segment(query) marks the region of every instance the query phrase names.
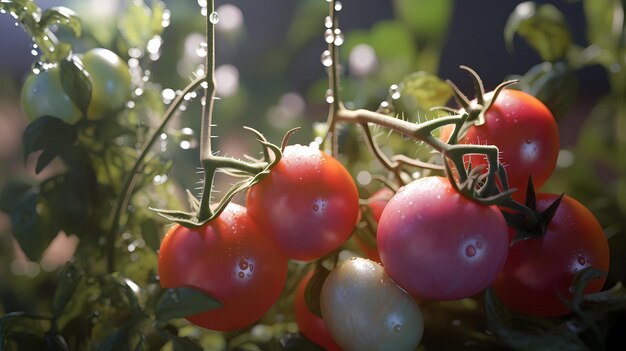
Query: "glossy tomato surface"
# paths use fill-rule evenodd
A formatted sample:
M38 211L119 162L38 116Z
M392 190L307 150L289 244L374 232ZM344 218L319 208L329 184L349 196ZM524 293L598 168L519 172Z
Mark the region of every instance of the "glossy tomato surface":
M96 48L85 52L82 61L86 70L89 74L92 85L92 91L91 100L88 109L88 117L94 119L102 117L104 113L114 111L124 107L125 103L130 99L131 95L130 87L131 79L128 65L114 52L104 48Z
M301 333L309 339L326 350L331 351L342 351L341 347L335 342L328 329L324 320L309 310L305 301L305 290L308 283L315 271L311 271L306 274L300 282L297 288L294 302L296 322Z
M399 285L410 293L425 299L450 300L468 297L481 291L491 284L501 269L506 259L509 241L506 223L497 207L481 205L459 194L451 185L447 178L437 177L425 177L417 180L401 188L388 203L383 212L378 225L377 241L379 253L386 271Z
M466 134L459 139L459 144L493 145L497 146L500 152L500 160L505 167L510 188L514 187L519 190L514 196L519 200L524 199L529 176L532 176L535 189L539 189L551 175L555 167L560 146L560 140L558 128L553 115L543 103L532 95L521 91L510 89L506 89L498 95L496 100L485 115L485 121L483 125L470 127ZM467 158L473 166L484 164L488 164L485 155L472 155ZM448 139L452 131L451 126L442 129L442 138ZM485 98L489 98L493 93L488 93Z
M220 308L189 317L189 321L204 328L223 331L231 331L251 325L263 316L277 300L284 286L287 275L287 260L270 241L265 238L242 206L231 203L218 218L197 229L189 229L177 224L168 231L161 244L158 260L158 270L162 288L192 287L203 291L223 304Z
M258 224L277 244L288 257L296 260L307 261L321 257L335 250L347 240L356 224L359 208L357 188L351 176L342 164L332 157L315 148L299 145L291 145L285 148L283 157L271 171L269 175L251 188L248 193L246 204L250 214Z
M533 238L517 242L510 248L509 255L503 269L493 285L494 291L504 304L514 311L535 316L555 316L564 315L570 312L558 295L567 299L571 297L570 287L577 272L590 266L608 273L609 263L609 247L603 229L590 211L581 204L569 196L564 196L543 238ZM543 211L558 198L557 194L537 194L537 210ZM595 279L587 287L585 293L599 292L602 288L606 279ZM510 233L511 239L515 234L512 229Z
M341 347L349 351L410 351L415 350L422 338L424 325L422 315L419 307L412 297L394 283L381 265L367 259L353 258L344 262L334 269L326 279L322 288L320 303L323 317L333 337Z
M68 95L64 91L61 83L60 72L60 68L57 64L49 66L37 74L33 73L29 74L22 87L21 96L21 105L24 112L31 121L43 116L50 116L59 118L65 122L71 124L78 122L82 116L81 112L74 104Z

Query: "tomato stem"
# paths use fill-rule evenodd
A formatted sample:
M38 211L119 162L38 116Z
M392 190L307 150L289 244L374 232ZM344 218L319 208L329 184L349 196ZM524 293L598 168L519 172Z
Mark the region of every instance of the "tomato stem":
M343 103L341 98L340 89L339 58L339 46L335 44L335 35L342 35L339 29L339 19L336 13L336 0L329 1L329 14L332 24L331 28L325 29L332 31L331 37L333 40L328 43L328 49L332 62L328 69L329 89L331 93L332 101L328 101L329 97L325 97L327 103L329 102L329 110L327 120L327 125L328 129L324 137L323 143L330 136L330 145L331 155L335 157L338 153L338 136L336 132L336 115L339 110L343 109Z

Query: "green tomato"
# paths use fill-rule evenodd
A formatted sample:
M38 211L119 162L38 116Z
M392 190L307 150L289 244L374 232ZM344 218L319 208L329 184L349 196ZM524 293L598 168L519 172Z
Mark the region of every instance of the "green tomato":
M394 283L381 265L363 258L353 258L335 268L326 279L323 285L320 298L320 305L323 318L334 340L345 350L374 351L412 351L418 346L423 334L423 320L419 306L413 298Z
M95 48L86 52L82 58L82 61L85 69L89 74L90 80L92 84L92 91L91 100L88 109L88 118L93 119L98 119L107 113L122 109L131 96L130 86L131 80L128 65L116 54L108 49L100 48Z
M31 121L43 116L51 116L59 118L69 124L73 124L80 120L82 115L80 111L73 103L68 95L64 93L60 78L60 67L57 65L53 65L35 75L34 72L28 76L23 85L21 93L21 103L23 110Z

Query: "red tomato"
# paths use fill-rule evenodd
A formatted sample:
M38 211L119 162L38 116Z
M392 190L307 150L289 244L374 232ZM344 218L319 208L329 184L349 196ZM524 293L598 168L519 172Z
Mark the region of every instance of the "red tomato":
M392 190L386 187L383 187L377 191L371 196L367 205L374 220L377 224L383 211L383 210L388 202L394 194ZM365 255L368 258L378 263L382 263L377 249L368 245L357 236L355 236L355 241L357 245Z
M307 284L315 272L311 270L300 282L297 288L295 298L295 315L297 324L301 334L326 350L333 351L342 351L341 347L336 343L329 332L324 320L309 310L306 304L304 296L306 287Z
M504 218L496 206L484 206L461 195L454 189L447 178L437 177L425 177L417 180L401 188L388 203L383 212L378 225L377 239L378 249L385 269L395 282L410 293L425 299L450 300L463 298L476 294L491 284L501 269L507 256L508 244L507 228Z
M535 316L561 316L570 312L559 298L559 294L565 298L571 298L570 286L576 273L589 266L608 272L609 266L609 247L603 229L590 211L571 197L564 196L543 238L533 238L515 243L510 249L508 257L503 269L493 285L494 291L504 304L514 311ZM558 198L557 194L537 194L537 211L543 211ZM585 293L599 292L602 288L606 279L593 280L586 288ZM510 229L510 237L514 237L514 232Z
M555 167L560 146L558 127L553 116L547 107L539 100L533 96L522 91L506 89L498 95L496 100L485 115L485 124L478 126L472 126L463 137L459 139L459 144L487 144L497 146L500 152L500 160L505 167L510 188L514 187L519 190L513 196L519 200L524 200L529 176L532 176L535 189L539 189L551 175ZM474 166L488 163L485 155L471 155L467 160ZM453 130L453 126L447 126L442 129L442 139L447 140ZM490 98L491 93L487 93L485 98Z
M271 171L269 175L249 190L247 198L247 205L250 215L267 234L272 237L284 253L290 258L303 261L313 260L328 254L342 245L353 231L359 211L358 194L356 186L351 176L342 164L332 157L317 149L300 145L290 145L284 151L283 157Z
M263 316L277 300L284 286L287 275L287 260L270 241L266 240L246 212L245 208L231 203L218 218L197 229L189 229L177 224L168 231L161 244L158 260L158 269L161 286L166 289L185 286L200 289L221 302L223 307L188 317L189 321L204 328L223 331L230 331L251 325Z

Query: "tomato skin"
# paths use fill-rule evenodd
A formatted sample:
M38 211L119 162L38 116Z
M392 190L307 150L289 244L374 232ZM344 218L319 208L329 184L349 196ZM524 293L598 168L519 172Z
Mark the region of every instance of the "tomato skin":
M88 107L88 117L91 119L97 119L103 116L107 112L111 112L124 107L125 103L130 99L131 95L130 87L131 79L128 65L114 52L104 48L96 48L86 51L82 59L83 64L86 70L89 74L92 85L92 94L90 103Z
M57 65L51 65L46 69L41 71L37 74L31 73L26 79L22 87L20 99L22 108L27 117L32 121L43 116L51 116L59 118L65 122L70 124L74 124L81 119L82 115L81 111L74 105L69 96L64 93L60 78L60 67Z
M394 194L392 190L386 187L383 187L377 191L370 197L367 205L373 220L378 223L385 207ZM355 236L355 241L360 250L364 253L367 258L381 264L381 260L377 248L371 247L357 236Z
M508 246L507 226L501 212L494 206L483 206L459 194L452 186L447 178L437 177L427 177L416 180L400 189L389 202L383 212L378 226L377 239L378 249L385 269L397 284L412 294L424 299L449 300L464 298L476 294L491 284L501 269L506 259Z
M297 324L301 334L302 334L312 341L326 350L331 351L342 351L341 347L336 343L329 332L329 331L324 320L309 310L305 301L305 290L308 283L315 271L311 271L303 277L298 286L296 292L294 304L295 306L294 310Z
M319 258L340 247L349 237L355 225L359 211L358 192L354 180L342 164L332 157L317 149L308 146L290 145L285 148L282 158L266 177L249 190L246 203L250 214L258 224L262 228L271 236L283 252L291 259L307 261Z
M493 287L495 293L509 309L524 314L547 317L566 315L570 312L559 298L559 293L568 300L572 296L569 290L576 273L589 266L607 272L609 268L609 245L602 228L591 212L581 204L565 194L543 238L533 238L518 242L511 246L507 260L502 271L494 282ZM554 194L537 194L537 209L542 212L559 197ZM593 293L601 290L606 278L591 281L584 292ZM509 237L513 238L515 233L511 228Z
M371 350L382 351L410 351L415 350L422 338L424 325L420 308L411 296L394 283L381 265L369 260L361 258L353 258L344 262L334 269L326 279L322 288L320 303L323 316L333 337L341 347L349 351L353 350L366 351Z
M189 321L204 328L222 331L230 331L242 328L252 324L262 317L279 298L287 277L287 260L270 241L266 240L255 224L247 214L244 207L230 203L219 217L199 228L189 229L177 224L168 231L161 244L158 260L158 269L161 286L166 289L185 286L200 289L221 302L223 307L188 317Z
M560 139L557 124L551 112L541 101L529 94L521 91L510 89L504 89L498 96L495 102L485 114L485 124L478 126L472 126L463 137L459 139L459 144L487 144L497 146L500 152L500 160L506 169L509 187L519 189L513 196L519 200L524 200L529 176L532 176L533 184L537 190L546 182L555 168L560 146ZM465 160L471 162L473 166L488 164L486 157L482 155L471 155ZM442 131L442 139L447 140L452 132L453 126L446 126ZM488 93L485 97L489 98L492 93Z

